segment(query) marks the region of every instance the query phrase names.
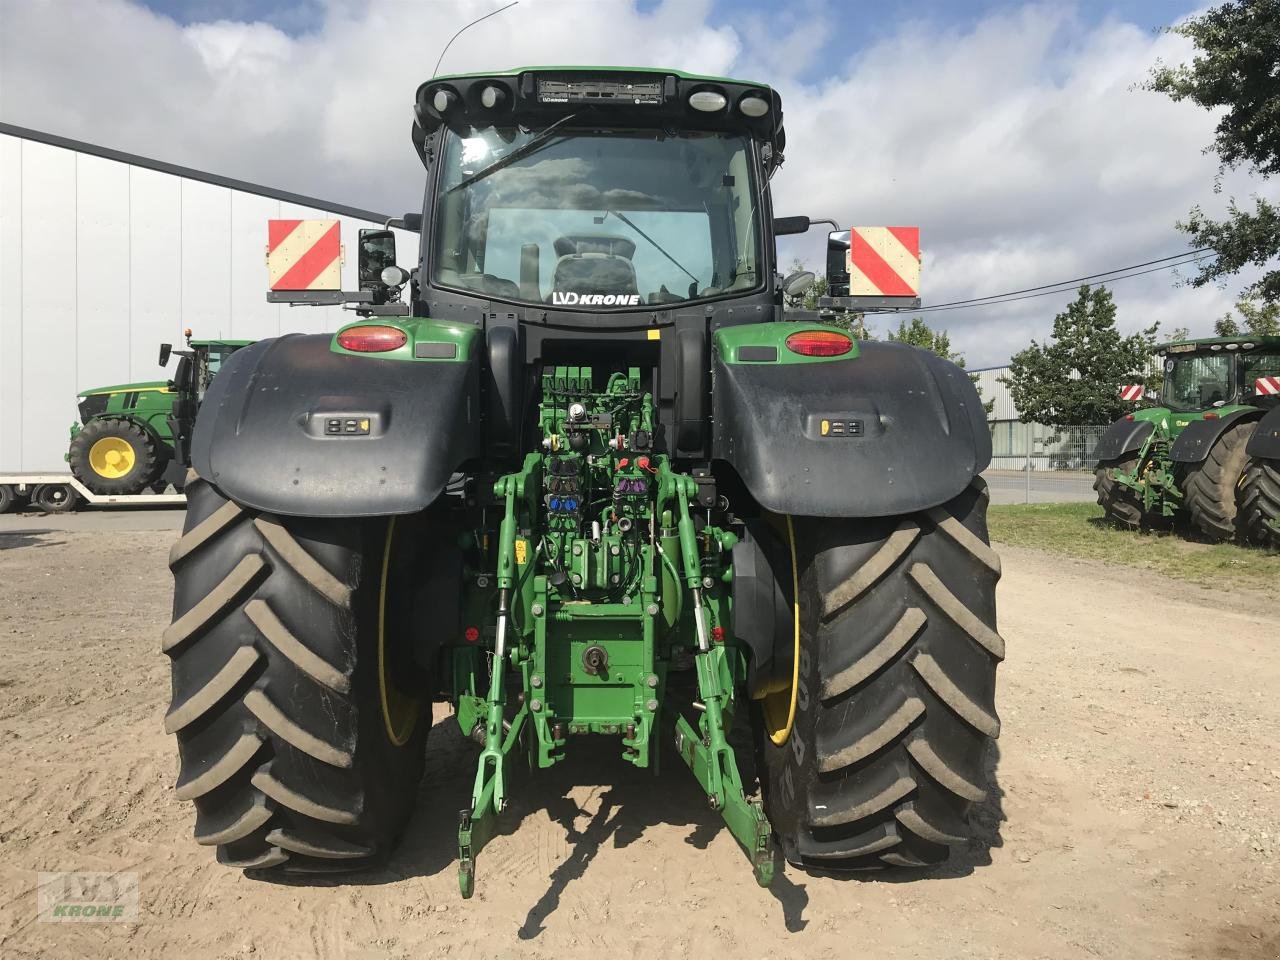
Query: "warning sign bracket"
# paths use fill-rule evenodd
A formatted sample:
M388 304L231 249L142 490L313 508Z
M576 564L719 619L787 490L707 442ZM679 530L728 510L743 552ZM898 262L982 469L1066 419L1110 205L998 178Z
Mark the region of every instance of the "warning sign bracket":
M887 296L849 296L845 297L818 297L818 305L820 309L833 309L859 312L876 311L911 310L920 309L921 299L917 297Z

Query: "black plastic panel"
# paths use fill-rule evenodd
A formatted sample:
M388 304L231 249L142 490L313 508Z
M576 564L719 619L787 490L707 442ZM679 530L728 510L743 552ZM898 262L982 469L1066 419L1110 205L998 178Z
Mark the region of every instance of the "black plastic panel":
M1261 420L1245 449L1249 456L1258 458L1280 460L1280 408L1274 408Z
M421 363L348 356L331 352L329 335L292 335L260 342L233 353L209 387L196 422L192 446L192 465L236 501L277 514L315 516L362 516L412 513L431 504L460 463L479 454L477 361ZM325 423L336 418L361 420L357 433L326 434Z
M753 497L765 508L778 513L831 517L866 517L902 514L942 504L961 492L990 463L991 443L984 410L974 385L962 369L923 350L892 343L864 343L857 359L805 364L726 364L716 358L713 383L714 457L732 465ZM860 433L822 434L822 421L861 424Z
M1126 420L1122 419L1114 423L1103 433L1094 451L1094 461L1107 461L1120 459L1127 454L1139 450L1153 431L1154 426L1153 422L1142 420Z
M1169 456L1175 463L1199 463L1205 459L1213 445L1230 426L1243 420L1257 419L1259 413L1254 410L1243 410L1216 419L1195 421L1184 428L1172 445Z

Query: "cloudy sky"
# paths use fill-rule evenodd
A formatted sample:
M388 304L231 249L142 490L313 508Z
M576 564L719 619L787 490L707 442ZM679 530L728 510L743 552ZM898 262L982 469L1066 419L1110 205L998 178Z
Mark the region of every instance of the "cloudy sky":
M787 162L774 181L775 210L859 224L920 224L925 251L924 298L936 304L1064 280L1183 252L1188 243L1173 225L1196 202L1218 211L1229 194L1276 193L1235 173L1213 194L1216 162L1202 153L1215 121L1204 112L1137 88L1154 62L1186 60L1189 45L1159 31L1196 8L1176 0L1084 0L1078 3L984 3L977 0L792 0L521 0L519 5L471 30L452 45L443 68L449 72L545 63L653 65L768 81L781 91L788 133ZM409 141L411 95L431 71L446 40L464 23L502 4L496 0L0 0L0 120L353 205L400 214L421 204L421 169ZM932 314L975 367L1000 364L1032 337L1044 337L1069 294ZM1238 286L1192 290L1164 271L1115 284L1121 325L1130 330L1155 322L1203 333L1233 304ZM783 251L820 265L825 241L818 229Z

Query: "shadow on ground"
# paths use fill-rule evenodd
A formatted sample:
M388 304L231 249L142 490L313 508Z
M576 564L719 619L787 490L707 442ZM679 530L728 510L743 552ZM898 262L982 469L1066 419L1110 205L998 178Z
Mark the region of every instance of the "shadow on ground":
M548 770L521 773L508 785L509 807L498 819L496 837L519 832L525 820L543 810L564 830L570 855L549 873L547 888L529 908L519 931L521 940L538 938L568 888L582 877L605 844L624 849L639 840L648 828L661 824L686 828L685 843L704 850L718 833L727 829L720 815L708 809L704 795L673 749L662 752L659 774L633 767L619 757L616 741L601 737L575 739L568 758ZM272 881L301 885L380 884L456 871L458 814L469 805L479 747L462 736L451 716L438 720L429 738L426 769L414 816L397 851L381 869L349 876L282 878L273 876ZM988 799L971 810L974 838L942 866L918 869L902 868L841 874L803 871L778 859L770 892L781 905L786 929L794 933L806 927L807 882L896 883L964 877L991 863L991 850L1002 846L1003 792L996 781L999 747L993 746L987 757ZM732 737L750 793L756 789L749 733L738 727ZM482 889L488 876L503 872L488 849L476 857L476 887ZM588 814L570 794L583 787L598 788L598 809ZM751 869L744 853L741 865L743 882L751 883Z
M56 532L50 529L33 528L14 531L6 531L0 532L0 551L30 546L44 547L60 545L65 541L45 540L43 536Z

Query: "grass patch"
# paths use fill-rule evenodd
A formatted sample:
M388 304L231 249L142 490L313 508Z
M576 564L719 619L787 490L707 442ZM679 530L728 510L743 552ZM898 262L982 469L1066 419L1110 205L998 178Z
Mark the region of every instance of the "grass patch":
M1176 532L1141 532L1116 529L1104 521L1101 508L1093 503L992 505L988 518L992 541L1085 559L1104 561L1157 571L1169 576L1207 585L1217 579L1273 594L1280 593L1280 552L1248 548L1230 544L1192 543Z

